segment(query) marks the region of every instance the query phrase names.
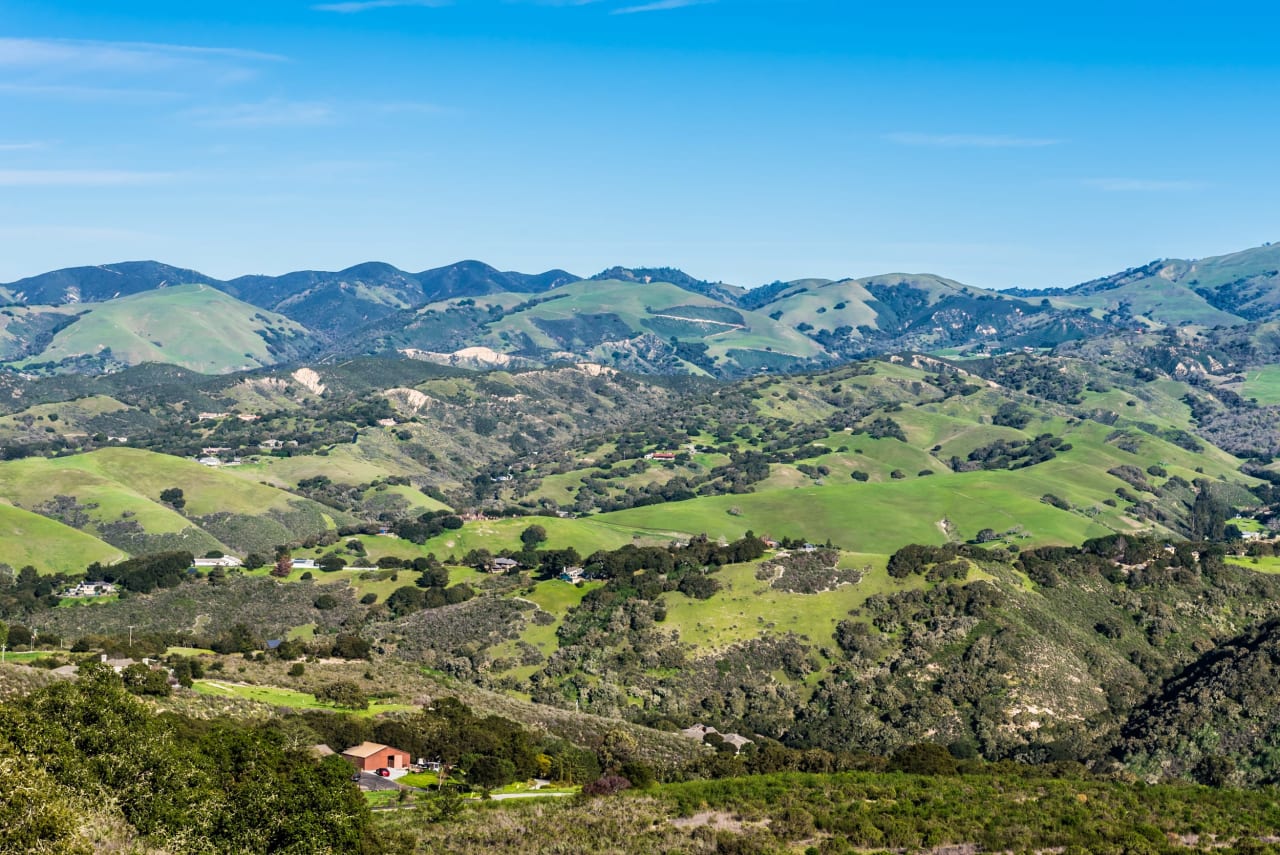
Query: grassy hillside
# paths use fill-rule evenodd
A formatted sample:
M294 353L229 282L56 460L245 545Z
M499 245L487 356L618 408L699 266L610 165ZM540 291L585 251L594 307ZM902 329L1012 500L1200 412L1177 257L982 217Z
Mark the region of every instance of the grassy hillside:
M306 344L306 329L288 319L243 303L207 285L177 285L78 308L83 314L73 323L58 332L38 354L28 357L27 363L57 362L86 355L128 365L150 362L171 363L204 373L216 374L274 364Z
M804 322L818 328L834 329L841 326L850 327L859 336L858 328L867 327L875 328L878 314L870 304L874 299L861 283L854 280L836 282L796 283L794 287L785 291L763 310L769 313L781 313L780 319L793 326Z
M269 552L275 545L322 534L347 517L311 501L180 458L125 448L112 448L81 455L51 459L34 458L0 463L0 493L19 506L57 519L100 541L100 549L115 556L180 549L199 555L214 548L235 553ZM180 511L159 501L161 491L175 487L183 490L186 505ZM82 570L84 565L71 567L35 555L33 563L41 569Z
M596 518L578 520L549 518L517 518L513 519L480 521L468 524L456 532L447 532L427 542L423 549L443 556L451 554L461 556L471 549L487 549L495 553L501 550L516 550L520 548L520 533L531 524L541 525L548 532L548 543L558 548L573 547L585 556L599 549L615 549L627 543L666 541L663 537L641 529Z
M111 562L126 557L124 553L88 534L78 531L55 520L0 502L0 543L4 544L0 562L16 569L30 565L47 572L79 573L92 561Z
M591 281L562 286L522 310L509 313L491 327L483 343L505 353L582 353L610 365L621 362L613 351L630 348L613 344L648 335L658 347L673 340L698 346L694 364L714 370L753 371L760 367L779 367L825 356L818 344L759 312L735 309L717 301L665 283L642 284L616 281Z
M1248 505L1256 501L1243 490L1257 481L1240 473L1240 459L1194 438L1186 384L1164 381L1113 386L1099 378L1084 383L1090 369L1080 363L1028 363L1018 371L1041 371L1039 383L1069 383L1070 392L1029 386L1020 374L988 373L999 381L939 363L878 362L816 375L752 381L685 407L672 423L639 425L620 442L583 445L570 458L526 464L506 494L527 506L607 511L600 519L658 533L701 533L733 539L747 531L833 543L858 552L888 553L905 544L967 540L989 528L1008 544L1074 543L1112 531L1174 533L1189 510L1193 482L1211 478L1227 502ZM1046 436L1056 445L1050 454L987 464L979 462L995 449L1027 448ZM642 459L655 451L679 452L674 462ZM877 425L887 425L902 436L877 435Z
M984 528L1013 533L1008 539L1031 545L1047 543L1073 543L1109 532L1105 525L1040 502L1046 483L1037 475L961 473L947 479L917 478L895 484L844 485L764 492L746 496L724 496L609 513L602 517L615 524L656 531L698 533L733 539L748 530L821 542L829 540L858 552L887 553L906 543L946 543L954 536L968 539ZM944 520L954 527L955 535L944 529Z
M1131 319L1136 326L1174 326L1184 323L1206 326L1240 324L1241 317L1215 307L1205 297L1191 288L1178 284L1157 272L1154 276L1142 277L1091 293L1070 292L1050 298L1052 303L1066 307L1086 308L1098 316L1111 315Z
M236 378L170 399L163 383L134 388L122 379L103 389L115 393L33 405L0 419L5 441L94 447L115 431L128 432L130 442L170 451L131 468L132 449L100 448L88 455L11 462L2 490L16 503L71 518L87 505L85 526L128 552L186 537L194 550L257 551L332 528L344 512L375 524L448 506L611 514L600 520L657 538L703 533L732 539L747 531L833 543L854 551L887 554L903 544L970 540L988 528L1007 544L1073 543L1111 531L1182 534L1197 482L1208 479L1224 502L1237 506L1253 503L1238 459L1196 438L1191 385L1165 378L1142 381L1080 361L1018 358L954 363L915 356L784 378L763 377L714 389L687 381L676 389L625 375L575 368L479 374L375 359ZM215 471L188 461L211 445L242 464ZM161 489L186 488L188 505L179 513L156 504ZM304 483L330 510L287 494ZM189 422L197 406L231 414ZM679 454L675 461L643 459L659 451ZM1027 451L1047 439L1054 448Z
M129 553L165 548L260 552L357 522L374 527L468 501L475 483L497 483L512 456L558 447L589 430L613 430L670 406L673 387L690 381L652 382L639 378L572 367L514 373L477 374L408 360L356 359L337 364L223 377L202 377L174 367L148 365L109 375L93 384L106 394L90 395L82 377L52 377L14 384L10 393L15 411L0 417L0 442L8 456L27 458L0 464L0 494L24 506L70 519ZM156 503L161 489L185 488L187 503L180 513ZM229 465L216 469L195 465L193 459L214 448ZM143 455L137 472L122 464L108 472L100 461Z
M769 299L761 303L757 310L813 338L831 352L846 357L907 350L934 352L981 352L995 348L1047 347L1103 333L1109 325L1072 306L1055 306L1049 301L1029 299L1020 295L976 288L934 275L890 274L855 280L805 280L769 286Z
M1280 365L1269 365L1249 369L1246 373L1246 378L1242 385L1240 392L1243 396L1256 399L1259 404L1269 406L1280 404Z
M908 318L883 297L896 291L901 297L911 293L918 309L933 306L951 297L987 296L996 299L1006 299L997 293L969 287L955 281L931 275L888 274L864 279L854 279L831 282L820 280L798 280L761 308L766 312L782 311L782 320L793 326L803 322L831 329L846 325L857 331L859 327L868 327L874 330L892 331Z
M0 362L15 361L38 354L47 346L58 331L76 320L79 311L72 307L32 306L9 305L0 310Z
M268 552L277 544L296 542L359 520L370 526L448 506L438 489L467 489L482 468L531 449L566 442L585 429L611 430L668 406L670 387L618 374L599 374L576 368L482 375L408 361L369 359L312 368L218 378L189 375L179 369L148 365L111 375L96 384L107 394L83 396L83 385L49 377L14 387L13 398L34 400L32 405L0 418L0 441L26 459L0 463L0 494L19 504L63 518L130 553L169 548ZM315 479L327 479L334 489L316 492L330 507L283 492ZM210 447L228 449L222 457L243 462L214 470L192 461ZM179 512L158 502L160 491L173 487L185 489L186 506ZM164 455L120 446L124 443L163 450ZM194 420L201 410L224 414ZM76 448L93 449L89 454L66 454ZM40 457L58 449L62 457Z
M1227 255L1195 260L1168 259L1155 262L1059 292L1045 292L1055 305L1086 308L1098 315L1111 314L1122 322L1156 326L1203 325L1240 325L1252 322L1276 320L1280 307L1276 286L1280 279L1280 245L1270 244Z
M128 405L108 395L94 395L69 401L34 405L20 412L0 417L0 442L8 441L13 443L46 441L52 438L67 441L87 438L97 433L104 427L113 428L110 435L118 436L126 433L134 412Z

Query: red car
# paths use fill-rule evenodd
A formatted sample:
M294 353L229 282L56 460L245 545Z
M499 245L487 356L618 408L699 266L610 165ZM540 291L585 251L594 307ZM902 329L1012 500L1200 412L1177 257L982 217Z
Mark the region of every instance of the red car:
M379 776L386 777L390 777L391 773L389 769L384 767L385 768L379 768L374 772Z

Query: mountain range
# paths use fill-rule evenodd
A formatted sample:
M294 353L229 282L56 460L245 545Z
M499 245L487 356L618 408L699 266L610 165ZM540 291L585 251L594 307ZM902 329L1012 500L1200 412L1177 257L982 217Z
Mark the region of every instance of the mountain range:
M971 286L931 274L888 274L856 279L802 279L749 289L697 279L675 268L613 268L586 279L559 269L536 274L502 271L476 260L414 273L372 261L336 272L307 271L219 280L194 270L148 261L63 269L0 285L0 364L23 371L98 373L148 361L168 362L211 374L249 369L297 360L396 351L441 362L504 365L586 360L643 373L691 373L727 376L828 365L858 357L902 350L979 354L1181 327L1255 330L1280 319L1280 246L1269 244L1233 254L1197 260L1164 259L1069 288L996 290Z

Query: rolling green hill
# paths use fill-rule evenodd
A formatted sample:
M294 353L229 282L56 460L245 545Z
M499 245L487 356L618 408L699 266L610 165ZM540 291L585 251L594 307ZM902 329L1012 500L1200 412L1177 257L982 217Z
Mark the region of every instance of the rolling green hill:
M0 562L15 570L28 565L34 566L39 570L74 574L82 572L92 561L113 562L126 556L124 552L88 534L74 529L55 520L0 502L0 544L4 544Z
M959 348L1047 347L1105 332L1108 326L1073 306L1062 307L1012 294L976 288L934 275L889 274L854 280L804 280L771 286L771 297L757 309L810 336L833 352L847 357L903 350L932 351Z
M682 362L710 372L749 373L761 368L799 367L807 362L826 358L823 349L810 339L758 312L741 310L663 282L585 281L563 286L543 298L529 301L522 310L512 309L489 328L482 342L498 351L530 356L585 355L595 361L619 367L662 366Z
M40 353L48 346L56 333L77 320L78 312L73 309L49 306L11 306L0 309L0 362L20 360Z
M473 479L493 465L498 478L512 456L567 442L586 431L614 430L668 406L673 387L698 381L676 379L666 384L574 367L518 373L473 374L414 361L369 359L313 368L212 378L186 374L181 369L144 366L105 376L96 384L105 394L84 396L83 378L49 377L16 387L14 397L41 401L0 418L0 441L6 457L24 457L0 463L0 495L23 507L66 520L129 553L172 549L269 552L278 544L303 541L357 523L376 529L391 521L445 508L469 494ZM187 504L179 512L158 502L161 490L183 488ZM193 462L208 450L234 465L213 468Z
M1118 322L1160 326L1238 324L1280 320L1280 245L1268 244L1231 254L1197 260L1165 259L1067 289L1017 293L1027 296L1047 296L1055 305L1085 308L1096 314L1113 316Z
M503 496L526 506L604 513L601 519L642 530L736 538L746 531L834 543L852 551L887 554L906 544L969 540L989 528L1004 542L1024 546L1074 543L1112 532L1183 535L1197 483L1209 478L1226 503L1256 504L1248 489L1258 481L1240 472L1241 460L1194 437L1186 384L1166 381L1109 386L1093 367L1068 361L1031 362L1043 382L1068 381L1068 391L1028 387L1020 374L986 370L986 377L925 359L917 363L876 362L803 377L746 381L735 388L741 398L722 393L688 404L667 424L638 424L619 441L576 448L570 459L526 464ZM659 450L678 454L672 462L643 459ZM1052 440L1053 450L1030 451Z
M275 545L321 535L351 520L346 515L289 493L176 457L125 448L115 448L56 459L33 458L0 463L0 494L26 512L44 514L35 518L49 525L36 531L41 545L32 548L29 562L43 570L80 571L88 561L77 566L61 558L60 542L71 533L73 543L95 542L101 557L185 549L197 555L216 549L242 555L251 551L270 553ZM179 510L159 501L160 492L173 487L182 488L186 504Z
M31 454L49 454L44 447L96 449L91 454L11 461L1 493L23 507L78 519L84 505L88 529L129 553L165 545L254 552L335 527L319 520L350 514L372 525L445 507L496 511L515 504L527 513L596 514L624 529L662 537L704 534L733 539L747 531L835 544L857 552L885 555L910 542L939 544L983 537L1012 545L1068 544L1112 532L1186 536L1195 498L1208 489L1225 508L1257 504L1240 460L1195 436L1195 387L1172 379L1144 380L1070 359L1011 358L957 363L916 357L856 364L822 373L711 386L687 380L668 387L590 367L475 374L411 362L372 361L227 378L163 404L118 374L109 394L40 404L0 418L0 436ZM189 491L182 514L155 504L161 490L178 485ZM219 470L192 463L209 447L235 465ZM169 454L136 452L106 433L129 430L125 442ZM292 507L305 499L279 490L302 492L330 506ZM711 316L720 307L690 303L685 313ZM220 411L196 421L191 413L206 407ZM120 505L120 490L143 506ZM674 454L674 460L644 459L658 452ZM249 518L262 508L277 518Z
M166 362L211 375L274 364L283 361L307 346L306 329L282 316L266 313L206 285L177 285L78 308L79 318L55 334L39 354L30 356L24 364L58 362L89 356L116 364L132 365L147 362Z

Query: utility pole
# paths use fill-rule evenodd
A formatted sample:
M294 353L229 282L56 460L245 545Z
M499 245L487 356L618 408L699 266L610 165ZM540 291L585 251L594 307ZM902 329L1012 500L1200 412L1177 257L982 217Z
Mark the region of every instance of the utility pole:
M132 636L134 625L128 625L129 635L129 639L128 644L130 651L132 647Z
M4 660L5 652L7 649L7 645L3 644L0 644L0 665L4 664Z

